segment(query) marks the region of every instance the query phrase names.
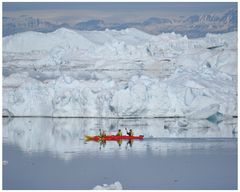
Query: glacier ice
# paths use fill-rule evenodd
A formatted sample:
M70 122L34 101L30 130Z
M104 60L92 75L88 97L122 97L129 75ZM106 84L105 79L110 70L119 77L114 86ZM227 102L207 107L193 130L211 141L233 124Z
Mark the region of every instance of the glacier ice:
M157 36L147 34L136 29L96 31L75 31L63 28L50 33L27 32L13 35L3 38L3 69L9 73L3 77L3 101L4 115L21 116L81 117L151 117L186 116L190 118L207 118L217 113L230 116L237 116L237 32L214 35L209 33L205 38L191 39L175 34L161 34ZM215 46L216 48L208 49Z

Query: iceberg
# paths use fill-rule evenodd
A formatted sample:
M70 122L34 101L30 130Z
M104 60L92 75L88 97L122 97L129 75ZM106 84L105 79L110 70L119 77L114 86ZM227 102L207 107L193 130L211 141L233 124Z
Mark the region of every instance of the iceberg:
M5 167L8 163L8 161L7 160L3 160L3 164Z
M98 185L93 188L93 190L123 190L123 188L120 182L118 181L114 182L114 183L109 185L105 184L101 185L103 186Z
M208 34L205 38L191 39L173 33L169 34L161 34L157 36L147 34L136 29L96 31L76 31L62 28L50 33L27 32L9 36L3 38L3 71L8 72L3 74L3 102L4 116L37 116L60 117L110 117L114 118L157 117L185 117L201 119L205 119L217 113L229 116L237 116L237 32L214 35ZM212 46L217 48L207 49Z

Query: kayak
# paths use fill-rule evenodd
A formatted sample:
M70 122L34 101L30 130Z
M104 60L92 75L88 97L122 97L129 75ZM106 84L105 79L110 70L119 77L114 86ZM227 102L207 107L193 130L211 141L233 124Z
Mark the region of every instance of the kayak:
M90 140L95 141L111 141L126 140L132 140L136 139L141 140L145 137L143 135L135 136L126 136L128 135L119 136L111 135L103 137L97 136L90 136L86 135L85 138L85 140L90 141Z
M143 135L137 136L126 136L128 135L118 136L112 135L103 137L97 136L90 136L86 135L85 138L85 140L92 140L97 141L101 140L102 142L102 140L109 141L127 140L131 140L136 139L141 140L145 137Z

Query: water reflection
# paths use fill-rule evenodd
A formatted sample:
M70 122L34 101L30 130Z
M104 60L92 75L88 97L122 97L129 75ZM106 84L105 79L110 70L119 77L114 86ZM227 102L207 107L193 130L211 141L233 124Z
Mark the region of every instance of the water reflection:
M11 119L3 118L3 143L18 146L25 152L29 154L36 152L42 152L47 151L56 156L63 159L68 160L85 153L89 154L93 156L99 155L107 157L110 155L118 155L119 157L126 158L131 153L142 155L150 151L150 152L157 155L165 155L174 151L180 151L197 148L210 148L214 145L221 147L226 147L219 140L215 142L203 142L197 139L194 140L190 139L180 140L176 138L235 138L237 133L237 119L227 119L218 124L214 124L206 120L170 119L98 119L88 118L84 119L74 118L61 119L55 118L17 118ZM91 142L83 142L84 135L97 135L100 128L106 130L107 134L115 134L118 129L124 129L125 127L134 129L135 135L144 134L144 141L125 141L101 143ZM174 140L163 138L175 138Z
M119 149L122 145L124 141L124 144L126 140L121 140L113 141L109 140L111 141L102 140L96 141L92 140L89 140L85 141L85 145L86 144L89 142L95 142L99 144L99 149L102 150L100 149L105 148L106 144L109 143L117 143L119 147ZM127 149L128 147L132 147L133 145L134 140L130 139L131 140L127 140L125 147Z

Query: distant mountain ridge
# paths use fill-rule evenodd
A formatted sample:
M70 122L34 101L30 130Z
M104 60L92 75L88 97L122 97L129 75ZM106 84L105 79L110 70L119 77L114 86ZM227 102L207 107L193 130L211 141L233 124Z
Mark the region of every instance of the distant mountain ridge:
M223 33L228 32L237 31L237 9L231 9L221 14L211 14L193 15L186 17L178 17L173 19L167 18L150 17L142 22L111 23L106 22L102 20L94 19L86 21L80 22L72 26L66 23L59 24L24 15L17 18L3 17L3 36L5 36L21 32L28 31L50 32L62 27L72 29L92 31L93 30L97 30L114 29L119 30L129 28L136 28L143 31L156 35L165 32L173 32L188 36L190 38L195 38L204 36L208 33Z
M34 18L26 15L23 15L17 18L7 17L3 17L3 36L5 36L21 32L30 31L46 32L50 32L54 31L59 28L63 27L67 28L71 28L70 27L68 24L64 23L60 25L52 23L53 22L46 21L38 18Z

